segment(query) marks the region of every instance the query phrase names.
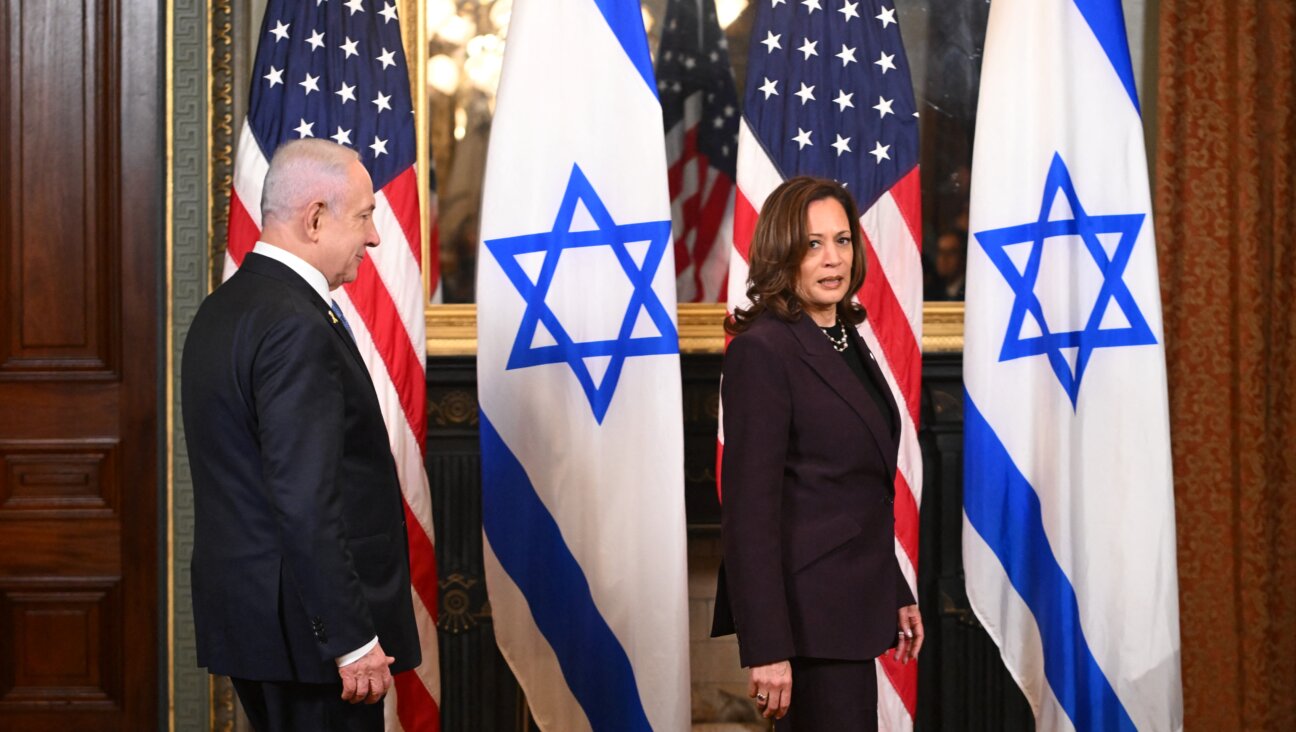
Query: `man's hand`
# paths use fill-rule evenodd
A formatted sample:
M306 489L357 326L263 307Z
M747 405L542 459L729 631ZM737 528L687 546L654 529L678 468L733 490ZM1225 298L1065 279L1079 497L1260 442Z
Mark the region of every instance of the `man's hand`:
M917 604L904 607L898 610L898 642L893 654L893 658L906 665L910 660L916 660L923 643L925 636Z
M785 660L770 664L751 667L749 671L749 696L755 699L763 717L781 719L786 715L791 701L792 673L789 661Z
M360 703L373 704L379 702L394 682L389 667L396 660L392 657L387 656L379 643L359 659L338 669L343 685L342 699L353 704Z

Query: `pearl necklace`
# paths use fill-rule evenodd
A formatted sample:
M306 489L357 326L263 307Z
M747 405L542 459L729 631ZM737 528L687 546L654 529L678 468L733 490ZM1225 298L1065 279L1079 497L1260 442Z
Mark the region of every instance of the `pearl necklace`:
M842 326L839 320L834 326L827 328L820 327L821 330L831 343L834 350L841 354L849 347L848 335L844 327L841 328L841 333L840 337L834 336L831 331Z

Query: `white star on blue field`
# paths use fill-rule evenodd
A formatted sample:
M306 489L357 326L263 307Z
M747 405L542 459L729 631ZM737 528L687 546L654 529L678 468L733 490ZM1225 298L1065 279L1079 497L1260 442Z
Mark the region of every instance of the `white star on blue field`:
M1123 277L1146 214L1090 215L1083 209L1066 165L1055 153L1046 179L1038 219L1029 223L975 233L975 237L1015 293L1015 297L999 360L1003 362L1029 356L1046 355L1052 368L1075 408L1082 378L1094 349L1155 344L1156 339ZM1051 332L1036 290L1045 241L1056 237L1079 237L1101 273L1102 281L1094 307L1080 330ZM1028 242L1031 246L1025 267L1020 271L1007 254L1006 246ZM1104 316L1113 304L1124 314L1128 326L1100 328ZM1059 193L1065 196L1071 210L1071 218L1049 220L1050 212ZM1029 312L1042 330L1039 336L1021 337L1025 317ZM1110 259L1099 240L1099 234L1120 234ZM1062 351L1069 348L1077 348L1074 372Z
M678 336L669 313L651 285L671 238L671 220L617 224L578 165L574 165L551 231L487 240L484 244L527 304L506 367L510 370L564 362L570 367L587 396L596 419L601 424L608 410L626 358L678 353ZM563 250L599 246L611 247L621 271L634 287L615 339L576 341L546 302ZM517 259L520 255L545 252L538 276L533 282ZM597 228L572 232L571 228L578 202L584 205ZM611 357L603 378L597 386L585 360L592 357ZM641 312L645 313L657 330L657 335L634 337L633 330ZM626 244L648 242L641 266L636 264ZM556 343L533 346L538 326L542 324ZM591 272L591 276L614 276L619 270ZM590 301L590 307L602 307L606 304Z

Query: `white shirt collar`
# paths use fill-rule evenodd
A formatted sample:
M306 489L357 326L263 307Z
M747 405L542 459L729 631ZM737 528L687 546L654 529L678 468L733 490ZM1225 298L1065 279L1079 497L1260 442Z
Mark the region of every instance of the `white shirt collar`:
M320 296L326 304L332 304L327 278L317 269L296 255L281 248L263 241L257 241L252 252L275 260L289 267L307 282Z

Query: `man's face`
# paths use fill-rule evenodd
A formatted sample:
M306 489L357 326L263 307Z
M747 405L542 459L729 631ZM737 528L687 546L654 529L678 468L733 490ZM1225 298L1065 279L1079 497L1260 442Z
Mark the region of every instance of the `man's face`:
M328 279L330 290L356 279L359 267L369 247L376 247L380 242L373 220L375 201L370 177L360 161L353 161L348 171L346 189L324 213L320 219L318 267Z
M951 234L944 234L937 240L936 271L939 276L945 279L949 279L963 274L964 264L963 259L962 244L958 236Z

